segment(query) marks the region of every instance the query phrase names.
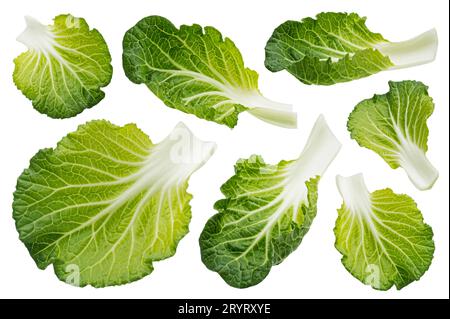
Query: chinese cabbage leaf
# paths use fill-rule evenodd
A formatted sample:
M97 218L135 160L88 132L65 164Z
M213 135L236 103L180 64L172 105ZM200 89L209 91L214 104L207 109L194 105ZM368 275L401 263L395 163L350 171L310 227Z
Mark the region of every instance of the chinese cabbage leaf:
M266 54L265 65L272 72L286 70L302 82L306 84L330 85L366 77L384 70L403 68L430 62L434 60L438 44L436 31L433 29L407 41L397 43L386 40L381 34L370 31L365 24L366 18L361 17L354 13L345 13L325 12L317 15L316 19L307 17L301 21L286 21L275 29L265 48Z
M401 82L389 82L390 91L383 95L376 95L372 98L363 101L358 104L350 115L347 126L352 138L356 140L359 145L373 150L378 154L394 169L401 167L405 170L413 184L420 190L425 190L432 187L439 175L437 171L426 157L428 133L427 120L434 110L433 100L428 94L428 88L423 83L414 81L403 81Z
M258 89L258 73L245 67L240 51L229 38L223 38L220 32L212 27L202 27L196 24L191 26L183 25L178 29L167 19L157 16L149 16L140 21L126 33L123 42L123 64L126 75L133 82L137 84L144 84L159 98L168 106L204 119L228 126L233 128L237 123L239 113L246 111L267 122L285 127L296 127L296 113L292 112L292 106L271 101L262 96Z
M46 26L30 17L26 17L27 29L18 37L18 41L26 45L29 49L14 60L15 66L13 77L15 84L32 103L36 110L53 118L65 118L72 117L97 104L103 99L105 95L101 88L106 86L110 83L112 75L111 57L106 43L101 34L95 29L91 30L85 20L81 18L76 18L70 15L59 15L54 20L54 25Z
M267 276L273 266L280 263L299 246L303 238L309 229L317 211L318 184L321 177L338 152L341 146L321 116L317 121L302 153L298 159L291 161L282 161L276 165L266 164L260 156L253 156L248 159L239 161L235 167L235 174L220 188L225 198L216 202L215 209L219 211L206 224L200 238L200 243L202 260L209 269L218 273L230 286L244 288L258 284Z
M133 124L118 127L106 121L93 121L79 127L77 131L69 134L60 141L55 149L43 149L32 158L29 166L18 179L13 206L13 214L21 241L25 244L38 267L43 269L52 264L58 279L79 286L91 285L97 287L123 284L140 279L153 271L153 262L173 256L179 241L186 235L191 217L190 200L192 196L187 191L189 176L208 160L215 148L215 144L200 141L181 123L168 137L158 144L153 144L148 137Z
M371 193L367 190L362 174L346 178L337 176L337 184L344 201L343 205L338 211L338 217L334 231L336 238L335 246L342 255L342 263L349 272L360 281L379 290L387 290L394 285L400 289L417 280L426 272L432 261L434 250L433 233L431 227L424 223L422 215L416 204L409 196L396 194L390 189L377 190Z

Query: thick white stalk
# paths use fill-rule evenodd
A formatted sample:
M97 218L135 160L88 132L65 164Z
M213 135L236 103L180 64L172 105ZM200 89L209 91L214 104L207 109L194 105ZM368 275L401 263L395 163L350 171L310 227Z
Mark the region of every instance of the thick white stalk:
M437 32L434 28L418 36L406 41L398 42L386 42L376 47L382 54L389 57L394 66L389 69L396 69L405 68L428 63L433 62L437 54L438 42Z
M320 115L316 121L305 146L295 165L297 170L306 172L309 177L320 176L324 173L330 164L334 159L342 146L333 133L326 122L324 116Z
M289 128L297 128L297 114L294 112L279 110L273 108L269 108L257 107L258 108L250 109L248 112L254 116L268 123L282 127Z
M307 142L299 158L295 161L287 168L289 172L286 179L286 185L283 192L283 196L286 202L290 204L299 203L306 200L308 191L305 183L313 178L322 176L328 167L334 159L340 150L341 144L334 135L328 126L323 116L324 115L320 115L317 120L311 132Z
M264 232L270 230L275 223L292 207L294 213L293 220L297 220L299 208L302 204L308 204L308 189L306 183L310 180L317 177L321 177L339 152L341 144L331 131L322 115L320 115L317 120L311 132L307 142L299 158L287 166L285 173L286 176L283 182L283 190L273 202L279 201L281 203L270 218Z
M406 172L412 183L420 190L428 190L433 186L439 175L438 171L436 169L427 158L425 152L415 144L407 140L402 138L399 150L399 164Z
M343 199L345 206L353 213L357 212L363 216L361 217L369 217L371 213L371 207L370 192L368 191L362 174L358 174L348 177L336 176L336 183L339 191Z
M17 41L23 44L28 48L37 52L43 53L47 53L53 54L55 51L54 46L53 46L55 42L53 33L50 31L48 26L44 25L37 20L30 16L26 16L25 19L26 25L26 29L17 37Z
M184 123L180 122L173 130L168 137L154 147L150 155L146 161L144 170L151 170L152 174L158 179L165 180L170 180L180 182L188 179L190 175L203 166L216 150L216 143L212 142L202 141L195 136Z
M268 123L287 128L297 128L297 114L293 110L292 105L273 101L264 97L258 92L251 92L253 93L238 94L234 99L243 105L249 108L248 112L254 116Z

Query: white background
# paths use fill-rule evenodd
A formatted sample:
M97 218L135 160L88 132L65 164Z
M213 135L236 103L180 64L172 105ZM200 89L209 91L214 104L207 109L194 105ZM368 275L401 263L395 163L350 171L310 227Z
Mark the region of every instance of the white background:
M449 84L448 1L436 0L374 0L370 1L352 0L341 1L331 0L253 1L237 0L208 1L130 0L123 1L73 0L15 0L0 2L0 139L1 143L0 192L0 297L115 298L412 298L449 298L449 140ZM76 288L59 281L55 276L51 266L44 271L39 270L18 237L12 217L12 196L17 178L28 165L29 160L40 148L53 147L59 139L87 120L104 118L121 125L133 121L156 142L165 137L179 121L185 122L199 138L218 142L218 150L208 163L191 178L189 191L194 195L192 202L193 217L188 235L182 240L174 257L154 264L156 270L149 276L125 286L96 289L90 287ZM252 288L240 290L229 287L217 274L206 269L200 259L198 237L207 219L214 214L213 203L221 197L218 187L233 174L233 166L238 158L258 153L271 163L297 157L317 116L323 112L331 128L343 144L342 150L321 181L319 192L318 215L300 247L280 265L273 268L266 280ZM247 66L260 73L260 89L268 98L293 104L299 115L299 129L292 130L271 126L245 113L241 114L238 126L233 130L166 107L145 87L133 84L125 76L121 66L122 38L125 32L139 20L147 15L163 15L177 25L195 23L214 26L233 40L241 51ZM358 81L326 87L304 85L286 72L272 73L264 68L264 47L274 28L287 19L297 20L324 11L353 11L368 17L367 24L371 30L381 33L391 41L405 40L433 27L437 28L440 40L438 56L434 63L409 69L381 73ZM433 263L422 279L399 291L378 292L360 283L345 270L334 247L333 227L341 200L335 185L336 174L349 175L363 171L369 190L391 187L395 192L408 194L415 199L427 223L433 227L436 247ZM62 12L86 18L91 27L97 28L105 37L113 57L114 74L111 84L105 89L106 97L100 104L72 119L60 120L50 119L34 110L29 102L15 87L12 81L13 59L26 48L14 39L24 28L24 15L30 15L49 25L54 17ZM346 120L353 107L361 100L388 91L387 80L417 79L430 86L429 92L436 104L435 112L428 122L430 130L428 157L441 173L433 189L423 192L416 190L402 169L393 170L374 152L359 147L346 130Z

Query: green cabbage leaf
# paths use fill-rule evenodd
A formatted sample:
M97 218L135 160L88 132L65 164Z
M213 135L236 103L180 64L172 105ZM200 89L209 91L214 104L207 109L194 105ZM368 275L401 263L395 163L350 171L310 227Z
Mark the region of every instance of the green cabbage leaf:
M390 189L377 190L371 193L366 188L362 174L345 178L338 175L337 182L338 188L343 198L344 203L338 211L338 216L334 230L336 238L335 247L343 255L342 262L346 269L356 278L365 284L369 285L378 290L387 290L394 285L400 289L417 280L427 271L433 258L434 250L433 233L431 227L424 223L422 215L413 199L403 194L396 194Z
M54 20L54 25L47 26L30 17L26 17L27 28L18 38L18 41L26 45L29 49L14 60L15 68L13 75L14 82L26 97L32 101L32 105L36 110L53 118L67 118L72 117L97 104L104 98L105 94L101 89L110 83L112 75L111 57L106 42L100 33L95 29L90 29L86 21L82 18L76 18L70 15L59 15Z
M240 52L233 42L228 38L223 38L220 32L212 27L202 27L196 24L191 26L183 25L178 29L168 19L158 16L150 16L141 20L126 33L123 42L123 64L126 75L133 82L137 84L144 84L160 99L168 106L189 114L233 128L237 123L239 113L245 111L267 122L277 125L291 128L296 127L296 114L292 110L292 106L271 101L264 97L258 90L258 74L245 66Z
M268 41L265 49L266 53L265 65L272 72L286 70L302 82L306 84L328 85L355 80L386 70L404 68L431 62L435 59L438 43L436 30L432 29L412 39L401 42L391 42L385 39L381 34L370 31L365 24L366 18L360 16L355 13L345 13L325 12L317 15L316 19L307 17L300 21L287 21L276 28Z
M423 83L415 81L402 81L400 82L389 82L390 91L383 95L376 95L370 99L365 100L359 103L352 112L349 117L347 126L352 138L356 140L360 146L373 150L378 154L394 169L401 167L405 170L409 178L416 187L421 190L431 189L438 177L439 173L426 157L428 133L427 121L434 109L433 99L428 95L428 88Z
M214 143L200 141L183 124L179 124L167 138L158 144L153 144L149 138L132 123L121 127L102 120L88 122L62 139L54 149L43 149L32 158L29 166L18 179L13 205L13 214L20 237L39 268L43 269L52 264L58 279L77 286L91 285L97 287L125 284L139 279L153 272L153 262L167 258L173 255L179 242L187 233L191 215L190 201L192 196L187 192L189 176L207 161L215 149Z
M290 161L282 161L276 165L266 164L260 156L253 156L248 159L238 161L235 167L235 175L222 185L221 190L226 197L216 202L215 209L219 212L208 220L200 237L201 256L203 262L209 269L218 273L229 285L239 288L246 288L260 283L269 273L272 267L280 263L299 246L303 238L308 231L316 215L319 180L339 151L341 146L321 116L317 121L303 151L298 159Z

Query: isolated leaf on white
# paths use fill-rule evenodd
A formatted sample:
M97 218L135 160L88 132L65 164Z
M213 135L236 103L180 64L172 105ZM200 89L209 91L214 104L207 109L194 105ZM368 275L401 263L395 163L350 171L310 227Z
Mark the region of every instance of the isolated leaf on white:
M389 188L370 193L366 188L362 174L345 178L337 176L337 184L344 201L339 211L334 231L336 238L335 247L343 255L342 262L346 269L358 280L379 290L387 290L394 285L400 289L417 280L427 271L433 258L434 250L433 233L431 227L424 223L422 215L413 199L403 194L396 194Z
M402 42L391 42L385 39L381 34L370 31L365 24L366 18L353 13L324 12L317 15L316 19L310 18L305 18L300 21L286 21L276 28L267 43L265 50L266 54L265 65L272 72L286 70L302 82L306 84L329 85L350 81L372 75L385 70L404 68L431 62L435 59L438 43L436 30L432 29L412 39Z
M105 94L101 89L110 83L112 75L111 57L106 43L101 34L95 29L90 29L86 21L82 18L76 18L70 15L59 15L54 20L54 25L46 26L31 17L26 18L27 28L17 39L27 46L28 50L20 55L14 60L15 66L13 77L15 84L32 103L36 110L53 118L67 118L72 117L97 104L104 98Z
M341 145L330 130L321 115L315 125L300 157L292 161L282 161L276 165L266 164L260 156L253 156L248 159L239 161L235 167L235 174L220 188L225 197L217 202L214 207L219 212L208 220L200 237L200 243L202 260L209 269L217 272L230 286L244 288L258 284L268 275L272 267L280 263L299 246L303 238L309 229L317 211L318 184L320 178L340 150Z
M148 137L133 124L120 127L103 120L89 122L63 138L54 149L42 149L31 159L29 168L19 177L14 195L13 214L21 241L25 244L38 267L43 269L52 264L59 279L67 282L73 275L71 270L76 269L79 276L77 286L91 285L97 287L123 284L140 279L153 271L153 262L167 258L173 255L179 242L187 232L191 216L190 200L192 196L187 191L189 176L207 161L215 149L215 144L198 140L183 124L179 124L167 138L158 144L153 144Z
M262 96L258 89L258 73L245 67L241 54L233 42L228 38L223 38L220 32L212 27L202 27L196 24L191 26L183 25L178 29L168 19L157 16L149 16L140 21L126 33L123 42L123 64L126 75L134 83L147 85L150 90L168 106L204 119L228 126L233 128L237 123L239 113L246 111L267 122L285 127L296 127L296 114L292 110L292 106L271 101Z
M383 95L376 95L372 98L363 101L358 104L350 115L347 126L352 138L356 140L359 145L373 150L378 154L394 169L401 167L405 170L413 184L420 190L431 189L438 177L439 173L426 157L428 133L427 121L434 109L433 99L428 95L428 88L423 83L415 81L402 81L400 82L389 82L390 91Z

